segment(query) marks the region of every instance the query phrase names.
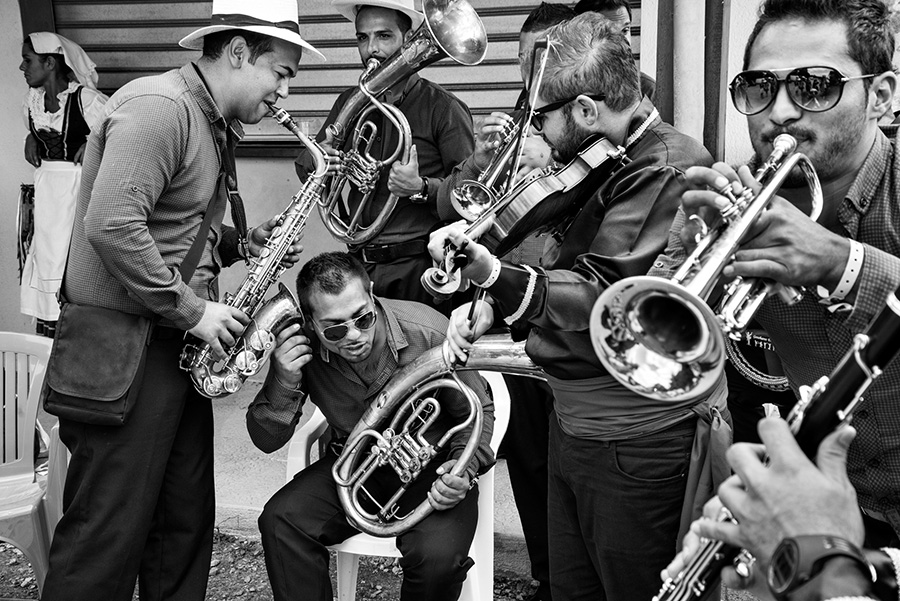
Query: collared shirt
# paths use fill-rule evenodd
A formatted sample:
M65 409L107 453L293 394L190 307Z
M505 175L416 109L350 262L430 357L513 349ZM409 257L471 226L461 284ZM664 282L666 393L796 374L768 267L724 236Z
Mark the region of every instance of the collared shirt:
M387 90L379 100L396 105L408 120L412 136L412 143L416 146L419 168L419 175L428 179L428 200L423 203L413 203L407 198L401 198L383 230L369 244L373 245L394 243L424 237L438 221L436 209L437 190L443 179L454 167L474 152L474 140L471 114L465 104L438 85L413 73L406 81L399 96L393 96L394 89ZM394 127L384 119L380 112L375 111L366 118L377 125L378 132L369 149L369 154L378 159L387 159L397 146L398 135ZM390 166L384 166L372 199L366 207L361 223L368 224L379 214L390 193L387 186ZM359 88L353 87L342 93L335 103L316 139L320 142L325 139L328 126L333 123L349 98ZM313 165L308 152L304 147L296 160L298 173L304 179L312 169ZM359 191L353 188L350 205L355 209L360 198ZM352 138L352 129L346 133L344 151Z
M810 385L823 376L829 375L851 347L853 336L862 332L884 305L887 297L900 286L900 212L897 200L900 196L900 151L896 142L897 126L888 126L879 133L856 178L838 208L839 234L863 243L865 256L858 280L858 292L851 310L830 311L827 306L820 304L814 291L808 291L800 302L787 306L775 295L767 299L757 314L758 321L770 335L794 392L802 385ZM848 459L848 472L862 507L883 513L900 508L900 362L894 360L874 383L853 415L853 424L858 433L850 448ZM669 240L673 265L679 265L686 256L678 234L684 215L680 211ZM661 258L652 274L666 277L673 269L668 259Z
M448 324L447 318L421 303L375 297L379 312L378 319L384 319L387 328L386 347L378 358L377 379L369 385L362 381L347 361L338 355L331 353L320 344L315 334L309 335L313 342L312 360L303 368L303 379L299 390L293 390L281 384L270 367L265 384L249 407L247 414L247 427L254 444L264 452L273 452L288 442L302 414L303 403L308 399L321 409L335 438L345 438L350 432L376 397L383 391L397 372L429 350L443 343ZM493 403L487 394L481 377L470 371L459 371L460 378L480 397L484 411L483 432L469 474L485 472L495 461L489 445L493 428ZM461 396L454 392L442 395L443 412L432 431L442 433L469 413L468 404ZM450 458L459 457L472 429L466 428L456 435L450 443Z
M564 381L598 377L608 374L594 353L589 333L590 312L599 294L612 283L626 277L645 274L664 247L685 186L683 171L692 165L713 163L709 153L696 141L658 119L627 151L631 162L623 166L596 190L586 191L591 197L565 232L559 244L548 243L532 296L522 316L513 326L530 326L526 348L529 356L549 374ZM504 261L498 279L489 289L501 316L513 315L523 302L530 277L525 270ZM652 112L653 104L645 98L633 115L628 132L634 132Z
M238 260L235 231L221 225L226 200L220 194L210 209L216 211L202 256L189 286L183 282L177 270L192 244L216 187L228 126L193 63L164 74L138 79L122 87L107 103L104 117L92 131L86 152L64 292L70 301L145 315L156 314L179 328L189 329L198 323L204 311L204 299L217 300L216 276L222 266ZM234 141L243 136L239 123L232 123Z

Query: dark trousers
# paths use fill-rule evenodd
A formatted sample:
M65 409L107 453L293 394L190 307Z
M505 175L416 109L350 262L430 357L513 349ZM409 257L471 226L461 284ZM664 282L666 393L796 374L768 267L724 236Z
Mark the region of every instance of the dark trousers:
M433 266L433 262L429 254L425 253L421 255L400 258L388 263L365 263L366 270L371 280L374 284L374 294L386 298L417 301L433 308L444 315L449 316L452 307L450 301L436 302L421 284L421 276L429 268ZM356 252L356 258L362 257Z
M63 494L64 514L57 527L50 551L50 567L42 597L46 601L130 601L139 575L141 600L203 601L205 595L211 556L215 506L213 472L213 424L211 402L195 392L186 373L177 368L182 342L180 338L153 341L149 348L142 390L126 425L119 427L94 426L60 419L60 438L72 453Z
M659 573L674 557L686 479L696 420L692 419L661 432L634 440L603 442L575 438L564 433L554 418L550 427L549 477L549 544L552 593L555 601L598 600L623 601L650 600L660 589Z
M275 601L287 601L301 598L307 601L332 601L333 595L329 571L329 553L327 546L339 543L360 532L349 524L339 500L331 469L336 457L331 451L326 456L300 472L267 502L259 522L267 569ZM477 486L456 506L446 511L435 511L397 539L403 576L400 598L404 601L455 601L459 597L466 574L473 563L468 555L477 523L477 505L478 491ZM405 494L411 499L421 499L434 481L434 470L441 464L436 457ZM378 493L382 492L375 483L371 488ZM368 486L381 474L377 474L367 482Z
M549 426L553 413L553 394L546 382L532 378L503 374L511 399L509 424L499 451L506 460L512 490L522 526L531 566L531 577L539 582L538 597L544 601L551 599L548 548L547 474Z

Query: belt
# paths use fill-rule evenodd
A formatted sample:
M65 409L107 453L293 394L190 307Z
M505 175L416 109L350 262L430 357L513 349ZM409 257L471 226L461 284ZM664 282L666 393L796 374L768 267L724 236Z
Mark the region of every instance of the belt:
M179 340L184 338L185 331L174 327L164 326L157 324L154 328L153 332L151 335L151 340L156 341L162 341Z
M427 249L427 244L425 240L420 238L398 243L373 246L365 246L354 253L365 263L388 263L401 258L417 256L425 253Z

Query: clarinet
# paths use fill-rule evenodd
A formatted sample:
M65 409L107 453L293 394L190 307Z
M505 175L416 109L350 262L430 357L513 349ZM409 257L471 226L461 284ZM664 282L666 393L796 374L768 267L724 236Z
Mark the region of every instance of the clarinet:
M862 399L862 395L882 372L883 368L900 353L900 293L899 289L888 296L885 306L868 326L865 332L855 336L852 346L829 376L823 376L810 387L801 386L799 400L789 415L787 421L800 447L808 457L814 458L820 443L828 434L840 426L849 423L852 413ZM731 564L742 577L749 576L753 558L748 552L716 540L709 540L702 545L700 550L680 573L665 581L653 601L699 601L707 598L717 587L721 569ZM724 507L719 516L720 521L737 522Z

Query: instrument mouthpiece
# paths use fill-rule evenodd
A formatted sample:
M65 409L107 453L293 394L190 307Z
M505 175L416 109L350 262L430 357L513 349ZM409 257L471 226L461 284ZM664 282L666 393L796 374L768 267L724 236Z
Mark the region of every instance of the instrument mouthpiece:
M773 142L773 154L778 153L779 156L789 155L789 154L793 153L797 146L797 142L795 138L789 134L784 133L777 136Z

